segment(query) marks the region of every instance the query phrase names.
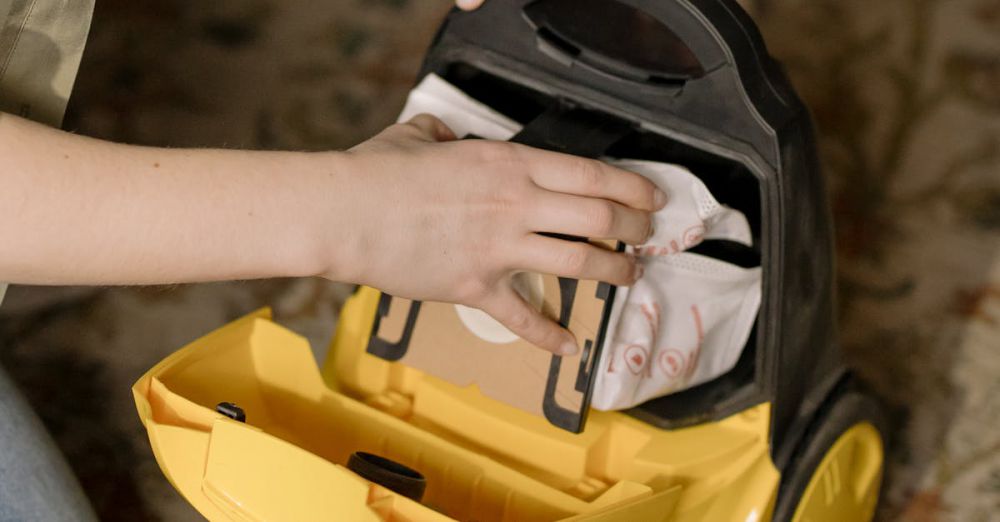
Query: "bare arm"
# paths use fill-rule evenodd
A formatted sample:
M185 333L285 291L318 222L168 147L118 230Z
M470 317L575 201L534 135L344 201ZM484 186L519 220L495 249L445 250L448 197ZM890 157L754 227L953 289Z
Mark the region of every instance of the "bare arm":
M309 275L322 272L316 232L325 207L337 205L336 177L341 174L336 153L317 154L157 148L120 145L68 134L9 115L0 116L0 280L38 284L144 284ZM347 234L347 223L326 223L327 227L342 225ZM318 190L328 197L315 197Z
M547 232L642 243L652 234L650 212L664 205L666 197L643 177L597 162L511 144L476 140L457 142L444 124L428 114L394 126L350 151L315 153L153 148L114 144L61 132L8 115L0 115L0 281L42 284L147 284L312 275L373 286L402 297L459 303L485 310L526 340L556 352L576 349L570 334L526 304L512 289L511 275L522 270L629 285L638 276L635 259L596 246L538 235Z

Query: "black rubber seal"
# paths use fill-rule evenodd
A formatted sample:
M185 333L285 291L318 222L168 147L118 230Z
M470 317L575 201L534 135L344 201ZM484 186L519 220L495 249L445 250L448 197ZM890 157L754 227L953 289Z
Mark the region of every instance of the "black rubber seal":
M417 471L387 458L364 452L355 452L349 457L347 468L365 479L383 486L395 492L418 502L422 500L426 487L426 481L423 475Z

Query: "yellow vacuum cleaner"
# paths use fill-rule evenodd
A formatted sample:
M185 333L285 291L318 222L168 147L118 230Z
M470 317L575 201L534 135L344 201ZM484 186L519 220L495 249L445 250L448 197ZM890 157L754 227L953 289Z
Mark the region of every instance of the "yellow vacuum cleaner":
M158 463L171 482L198 511L212 521L678 521L869 521L873 515L883 477L885 420L876 402L860 390L841 362L833 311L833 255L827 203L808 114L767 50L750 18L732 0L492 0L477 12L450 12L432 45L420 76L435 74L531 130L533 145L587 155L636 158L682 164L700 177L721 202L746 214L752 228L753 247L705 242L702 253L737 263L759 264L763 268L762 302L752 334L734 368L716 379L620 412L589 411L585 397L576 411L534 414L482 394L476 385L459 386L420 371L385 352L400 343L372 342L390 297L362 287L347 303L321 372L305 339L272 322L266 310L237 320L179 350L145 374L132 389ZM579 356L575 390L589 390L600 337Z

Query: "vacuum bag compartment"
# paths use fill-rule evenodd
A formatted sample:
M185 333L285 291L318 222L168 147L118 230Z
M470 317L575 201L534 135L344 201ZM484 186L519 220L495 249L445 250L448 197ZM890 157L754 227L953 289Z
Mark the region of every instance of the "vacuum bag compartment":
M759 235L759 218L717 201L705 181L681 165L669 163L675 147L630 123L621 124L610 116L594 112L586 124L622 129L607 145L606 161L650 178L668 193L670 203L655 216L657 230L650 242L633 250L648 267L648 278L668 277L680 293L664 302L666 293L648 281L634 289L616 289L605 284L532 274L517 275L524 298L572 330L581 343L579 356L555 357L524 342L483 312L460 306L414 302L383 295L368 352L413 367L463 386L474 385L485 395L543 417L566 430L580 431L590 404L601 409L624 409L664 394L708 381L734 368L750 335L760 300L760 268L732 266L713 244L724 244L743 258L756 258L755 236ZM523 135L566 105L565 101L546 97L462 65L453 68L449 77L466 86L471 93L432 73L412 91L400 121L425 111L440 117L458 136L506 140ZM706 178L751 212L757 207L741 192L714 168ZM728 287L730 292L719 299L683 281L697 275L724 282L710 287L717 291ZM694 311L695 323L685 313L659 314L657 326L647 325L649 314L640 307L667 311L684 299L683 309ZM560 140L573 139L556 135L542 136L542 146L559 150ZM681 324L695 336L681 348L678 335ZM674 266L688 267L688 276L667 275ZM724 276L735 271L743 275L728 286ZM500 105L506 114L476 98L477 94ZM638 153L625 159L611 157L613 153ZM702 244L703 253L684 252ZM587 127L581 133L589 140L594 133Z

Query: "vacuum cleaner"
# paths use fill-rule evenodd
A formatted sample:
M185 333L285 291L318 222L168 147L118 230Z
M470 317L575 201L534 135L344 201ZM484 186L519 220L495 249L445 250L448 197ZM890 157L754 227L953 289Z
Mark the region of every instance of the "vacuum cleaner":
M752 232L752 246L705 245L707 255L761 266L761 304L751 333L734 367L717 378L622 411L592 411L582 399L575 408L532 412L409 365L400 351L406 333L374 343L392 297L362 286L345 304L325 362L319 369L306 340L272 321L266 309L226 325L174 353L143 376L132 389L156 459L170 482L205 518L221 521L454 521L868 521L873 517L883 476L886 422L878 403L862 389L845 366L836 334L831 218L809 115L747 14L732 0L491 0L475 12L450 11L430 46L418 79L434 74L524 127L518 142L584 156L634 158L682 165L698 176L722 203L745 214ZM571 362L557 358L545 363L569 374L568 386L586 396L600 339ZM586 290L607 297L613 286Z

